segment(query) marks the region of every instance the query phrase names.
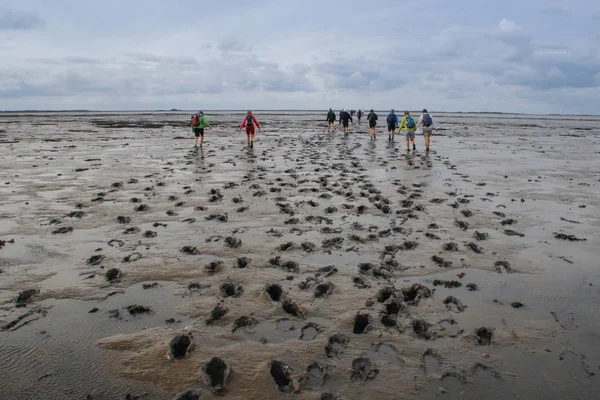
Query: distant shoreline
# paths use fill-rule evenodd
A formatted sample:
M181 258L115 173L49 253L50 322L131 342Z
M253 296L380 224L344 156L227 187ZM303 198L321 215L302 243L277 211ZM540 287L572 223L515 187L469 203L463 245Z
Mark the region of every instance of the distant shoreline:
M77 109L73 110L0 110L0 114L17 114L40 113L129 113L167 113L171 112L176 113L194 113L196 110L183 110L179 109L159 110L81 110ZM598 117L600 114L559 114L555 113L547 114L536 114L509 112L485 111L440 111L432 110L431 113L436 114L440 113L445 114L486 114L509 115L536 115L559 116L577 116ZM302 112L315 113L326 112L326 109L311 110L295 109L254 109L253 112ZM204 112L221 112L244 113L248 110L245 109L230 109L214 109L216 110L205 109ZM387 110L374 110L378 112L387 112Z

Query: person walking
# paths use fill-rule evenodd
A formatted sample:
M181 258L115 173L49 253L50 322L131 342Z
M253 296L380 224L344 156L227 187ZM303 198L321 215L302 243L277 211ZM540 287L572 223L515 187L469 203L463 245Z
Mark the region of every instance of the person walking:
M409 143L412 143L413 150L417 150L414 142L415 138L416 126L417 125L414 119L410 114L409 111L405 111L404 116L401 121L398 130L399 135L402 130L406 137L406 150L410 151Z
M386 121L388 125L388 141L393 141L394 133L395 135L395 130L398 125L398 118L395 113L394 109L391 109L391 111L388 115L386 119Z
M370 137L374 139L376 138L375 128L376 128L377 121L378 117L376 113L375 113L373 109L371 109L369 114L367 115L367 119L369 123L369 129Z
M342 124L344 129L344 134L346 135L348 134L348 130L349 122L353 122L352 116L350 115L351 114L344 109L340 112L340 124Z
M435 129L437 133L440 130L436 126L431 116L428 112L427 109L423 109L422 114L419 118L417 125L422 126L422 130L425 142L426 152L429 152L430 143L430 139L433 129Z
M202 111L199 111L191 117L191 127L193 132L195 136L195 142L194 147L197 148L198 146L198 140L200 137L200 147L204 146L203 145L204 139L204 134L205 128L210 129L210 125L207 120Z
M255 125L260 130L260 125L256 119L253 115L251 111L247 111L247 113L243 120L241 124L239 128L240 133L244 127L246 127L247 143L249 147L253 148L253 145L255 133Z
M336 116L334 111L330 108L327 115L328 128L328 132L332 132L332 134L335 130L335 124Z
M357 117L359 125L361 120L361 119L363 115L363 112L360 108L357 112Z

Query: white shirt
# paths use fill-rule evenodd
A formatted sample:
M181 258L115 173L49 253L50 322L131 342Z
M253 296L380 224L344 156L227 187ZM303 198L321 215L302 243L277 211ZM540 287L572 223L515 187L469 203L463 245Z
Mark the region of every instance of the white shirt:
M418 126L423 126L423 113L419 118L417 125ZM432 126L431 124L430 128L438 130L434 122L433 117L429 114L432 120Z

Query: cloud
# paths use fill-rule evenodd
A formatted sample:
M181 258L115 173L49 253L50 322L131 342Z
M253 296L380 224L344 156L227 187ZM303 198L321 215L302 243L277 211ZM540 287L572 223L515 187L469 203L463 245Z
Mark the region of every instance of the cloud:
M11 11L0 7L0 30L28 30L38 28L43 26L42 20L36 15L31 13Z

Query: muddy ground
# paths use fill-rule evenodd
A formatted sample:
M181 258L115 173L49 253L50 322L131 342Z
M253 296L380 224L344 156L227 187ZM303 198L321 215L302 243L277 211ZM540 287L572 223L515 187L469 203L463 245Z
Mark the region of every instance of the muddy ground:
M252 150L245 146L245 135L236 132L242 113L206 113L212 125L203 148L194 150L186 113L106 113L0 114L0 384L1 399L167 399L180 398L275 399L355 399L598 398L600 367L600 250L597 245L600 231L600 117L478 114L433 114L442 130L432 138L431 153L424 152L422 135L417 137L417 151L406 152L401 138L390 144L382 126L376 140L369 139L366 123L352 125L350 135L324 132L324 114L256 112L263 127Z

